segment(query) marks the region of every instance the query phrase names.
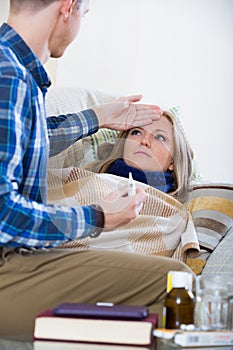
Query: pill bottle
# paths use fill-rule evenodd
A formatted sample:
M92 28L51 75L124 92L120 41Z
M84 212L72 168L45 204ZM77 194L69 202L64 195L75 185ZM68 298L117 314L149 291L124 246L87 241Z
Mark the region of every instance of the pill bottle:
M177 271L171 271L168 273L167 286L167 294L164 302L163 319L164 327L168 329L184 329L189 327L194 324L195 304L195 298L192 292L192 274L187 272Z

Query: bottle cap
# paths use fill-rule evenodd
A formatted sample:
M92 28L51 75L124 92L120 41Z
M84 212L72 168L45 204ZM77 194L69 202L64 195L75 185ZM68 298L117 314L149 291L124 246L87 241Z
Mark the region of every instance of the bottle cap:
M167 285L167 292L168 292L173 288L184 288L188 290L192 290L192 274L188 272L180 271L170 271L168 272Z

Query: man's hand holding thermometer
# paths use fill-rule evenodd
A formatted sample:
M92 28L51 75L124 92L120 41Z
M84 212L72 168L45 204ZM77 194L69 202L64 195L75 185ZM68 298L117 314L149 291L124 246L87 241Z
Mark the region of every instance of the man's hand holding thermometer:
M104 230L106 231L111 230L126 224L135 219L138 215L147 197L147 195L143 189L139 186L136 187L136 184L132 177L132 174L129 174L129 179L128 184L122 187L119 187L117 191L114 191L108 194L107 197L100 199L98 203L101 207L103 211L105 220L104 221Z

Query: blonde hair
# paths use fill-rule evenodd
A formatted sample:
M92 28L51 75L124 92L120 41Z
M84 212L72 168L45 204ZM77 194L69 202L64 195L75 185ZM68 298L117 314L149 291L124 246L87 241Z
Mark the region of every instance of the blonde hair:
M186 138L182 129L177 121L175 117L172 113L168 111L164 111L163 114L170 122L173 128L174 146L174 152L172 156L173 160L173 165L174 169L171 173L175 180L175 190L169 193L171 195L178 199L179 201L184 202L187 197L193 170L192 164L193 158L193 152ZM115 144L103 144L99 146L99 160L95 162L88 164L85 168L94 172L101 173L107 173L110 165L112 163L116 160L123 157L124 146L129 130L120 132L116 140Z

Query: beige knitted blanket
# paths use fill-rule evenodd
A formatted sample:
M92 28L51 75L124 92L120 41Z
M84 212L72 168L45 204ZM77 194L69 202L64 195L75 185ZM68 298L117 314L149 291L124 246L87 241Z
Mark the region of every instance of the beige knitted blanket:
M172 197L149 186L138 182L138 184L149 194L138 217L130 223L112 231L104 232L97 238L87 238L69 242L62 246L68 248L77 248L82 250L93 249L100 249L127 251L133 253L165 256L184 261L191 256L195 256L200 250L195 228L191 217L186 207ZM108 174L96 174L89 171L78 168L71 168L67 169L49 171L48 182L48 202L71 206L97 203L99 199L106 196L111 192L116 190L120 187L128 184L128 179Z

